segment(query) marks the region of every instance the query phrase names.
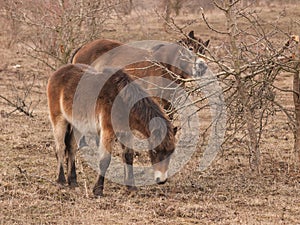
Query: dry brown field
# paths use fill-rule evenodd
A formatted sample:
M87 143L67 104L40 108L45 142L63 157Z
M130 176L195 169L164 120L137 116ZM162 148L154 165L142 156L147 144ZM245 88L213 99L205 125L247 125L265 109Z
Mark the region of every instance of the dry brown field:
M285 115L277 113L266 129L261 145L262 171L259 175L250 171L248 163L248 152L240 149L240 143L234 143L231 149L221 152L211 166L203 173L197 170L202 150L200 145L188 164L163 185L141 186L136 193L128 193L124 186L107 180L104 197L97 199L93 198L91 190L96 178L96 172L90 168L82 157L77 158L79 188L73 189L59 188L55 182L56 176L56 168L55 147L47 109L46 88L49 72L33 59L22 56L17 47L7 48L8 37L5 32L0 31L0 90L3 95L12 96L24 87L22 76L37 77L30 95L33 102L39 102L35 107L33 119L17 112L8 114L15 109L8 106L4 101L0 101L0 224L6 225L15 224L122 224L176 224L180 225L187 224L300 224L300 170L296 165L293 150L293 136L287 125ZM173 41L178 38L177 34L165 31L159 20L153 13L145 12L144 16L134 13L128 17L126 27L121 26L103 33L103 37L125 41L144 40L148 39ZM211 49L222 41L219 36L211 36L211 31L201 22L200 15L179 15L175 20L180 24L184 24L194 19L199 21L186 29L193 29L205 39L211 39ZM272 8L262 8L265 20L274 20L284 7L280 5L272 5ZM284 72L276 82L283 88L292 88L292 75ZM286 5L285 13L295 19L300 17L300 4L295 5ZM278 101L292 109L292 95L288 93L278 93ZM221 27L225 24L221 16L212 11L207 17L217 26ZM287 16L281 25L290 27L290 20Z

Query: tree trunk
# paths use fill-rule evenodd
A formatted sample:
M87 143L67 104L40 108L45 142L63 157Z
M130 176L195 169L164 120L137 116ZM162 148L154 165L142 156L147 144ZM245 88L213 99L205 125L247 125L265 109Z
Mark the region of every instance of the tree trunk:
M237 92L241 101L243 109L243 113L246 123L249 142L248 141L249 154L249 158L250 168L254 171L260 173L260 152L258 140L258 136L256 132L255 123L255 119L251 107L248 102L247 89L242 78L242 71L240 71L241 66L240 55L240 51L237 44L237 36L238 32L236 15L232 4L232 0L226 0L225 3L227 24L227 27L230 43L232 55L234 71L235 71L235 80L237 87Z
M258 140L258 137L255 126L255 120L249 104L247 99L248 99L246 90L247 90L244 85L239 76L236 77L236 82L238 86L237 88L238 94L241 100L243 108L243 114L246 122L247 128L248 137L249 159L249 163L251 170L255 171L260 174L260 152Z
M168 23L169 22L171 14L171 9L172 7L171 0L165 0L164 3L166 11L164 12L166 13L165 15L165 19Z
M174 8L176 16L178 16L180 13L180 11L183 5L183 0L176 0L174 6Z
M294 140L294 149L296 156L296 160L297 158L299 165L300 163L300 71L298 70L296 70L296 72L294 74L293 85L293 89L294 93L293 96L295 111L296 123L295 121ZM297 69L299 68L299 64L297 67Z

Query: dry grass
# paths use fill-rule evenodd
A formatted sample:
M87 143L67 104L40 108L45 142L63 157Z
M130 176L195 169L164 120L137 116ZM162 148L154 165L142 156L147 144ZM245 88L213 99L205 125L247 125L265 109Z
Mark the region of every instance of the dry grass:
M239 143L233 143L232 149L224 152L220 156L207 171L201 173L197 171L198 162L201 155L200 148L183 170L171 178L169 182L162 186L157 185L141 187L137 193L128 193L123 186L108 181L105 190L105 197L98 199L92 198L91 190L96 174L92 169L88 167L82 158L77 159L79 183L78 189L58 188L55 182L55 175L56 161L51 127L48 119L47 104L45 93L45 86L47 79L47 74L40 74L39 66L34 62L17 55L13 49L9 50L0 49L4 54L0 66L1 93L7 93L8 83L16 82L15 77L29 72L37 74L39 78L33 93L33 98L40 99L40 103L36 109L34 118L28 118L17 113L7 116L6 112L10 110L4 103L0 102L0 210L0 224L155 224L300 224L300 171L295 166L292 150L293 144L293 137L287 127L284 116L280 114L276 115L274 121L267 129L262 146L263 171L261 175L252 174L248 167L247 154L239 150ZM174 35L166 34L155 18L147 17L141 25L137 23L126 33L120 27L120 32L111 33L107 32L104 36L121 40L156 39L174 40ZM193 26L197 33L201 32L204 38L210 38L217 43L218 37L209 37L209 31L202 25ZM292 81L290 75L286 74L277 81L283 86L291 87ZM281 95L279 100L291 106L292 100L291 95ZM286 12L299 17L299 10L291 11L294 7L289 7ZM268 10L266 16L273 18L278 11ZM198 16L189 18L182 16L177 19L181 23ZM12 68L16 64L21 64L22 68L16 69ZM221 25L222 20L214 19L216 24ZM5 34L2 33L1 42L5 42ZM147 32L139 30L142 25Z

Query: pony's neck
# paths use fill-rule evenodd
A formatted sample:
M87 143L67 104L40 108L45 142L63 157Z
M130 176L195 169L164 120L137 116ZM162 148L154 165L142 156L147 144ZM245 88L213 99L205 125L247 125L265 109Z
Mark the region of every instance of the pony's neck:
M137 129L148 138L154 138L153 140L155 143L157 139L161 140L160 144L161 148L168 149L173 148L169 146L173 143L174 138L173 129L172 125L165 114L164 114L157 104L152 104L152 99L145 98L141 100L140 99L140 103L135 104L131 111L133 115L138 122L141 126ZM142 107L144 109L142 111L136 110L135 107L140 108ZM149 127L150 123L152 127ZM161 141L162 136L163 138Z
M150 137L152 131L149 126L151 120L155 118L159 118L158 122L154 125L154 129L159 130L166 129L166 136L163 141L169 143L173 137L173 129L171 124L166 114L162 110L157 102L153 99L139 86L135 83L131 81L134 81L122 71L118 71L113 78L117 84L118 92L122 92L121 97L125 105L131 106L130 111L131 118L133 126L132 128L136 129L140 132L147 137Z

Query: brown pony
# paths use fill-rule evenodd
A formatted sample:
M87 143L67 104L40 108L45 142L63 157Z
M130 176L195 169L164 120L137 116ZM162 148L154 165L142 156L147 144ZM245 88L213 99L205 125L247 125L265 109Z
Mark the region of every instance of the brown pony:
M91 65L93 63L102 55L111 50L124 44L122 43L117 41L105 39L97 39L78 48L74 51L69 60L70 63L79 63ZM186 38L184 38L178 41L179 44L183 46L197 54L205 54L205 51L209 44L210 40L205 41L205 42L200 38L195 37L194 32L195 31L190 31Z
M111 160L112 145L117 136L122 135L125 130L124 117L126 110L130 110L129 117L130 128L138 131L149 139L150 147L149 154L155 172L154 176L156 182L160 184L166 182L167 178L167 173L170 157L175 148L174 129L167 116L154 99L147 97L147 93L136 84L133 81L126 73L121 70L117 71L109 68L102 71L98 72L88 65L76 64L69 64L62 67L49 77L47 89L48 104L50 112L50 119L52 124L56 146L56 152L58 163L57 167L58 175L57 181L60 185L66 183L63 166L65 155L67 156L67 181L70 186L77 186L75 163L75 156L77 148L77 144L74 133L76 129L81 133L85 133L89 132L99 134L100 142L99 148L101 157L99 164L100 172L93 190L94 196L101 196L103 192L105 174ZM133 150L122 145L124 149L123 160L126 164L124 181L128 188L135 188L132 166L133 160ZM113 117L111 115L114 106L119 116ZM163 129L165 129L165 135L160 143L158 143L161 138ZM120 97L117 106L112 104ZM130 84L130 89L126 87ZM129 105L133 107L127 109Z
M190 56L192 55L189 51L193 50L193 52L204 54L209 43L209 39L205 42L200 38L196 38L194 35L194 31L191 31L186 38L179 41L180 45L186 47L184 48L176 44L172 44L160 43L148 50L142 49L115 41L112 40L100 39L88 43L77 49L70 59L70 63L80 63L94 66L97 70L101 70L104 67L109 66L118 67L125 70L133 79L148 77L162 77L182 85L181 79L191 78L193 64L198 59ZM165 109L170 109L170 105L168 101L160 100ZM153 87L149 87L149 81L145 88L153 89ZM203 72L207 69L204 65ZM153 62L157 62L157 64L153 64Z

